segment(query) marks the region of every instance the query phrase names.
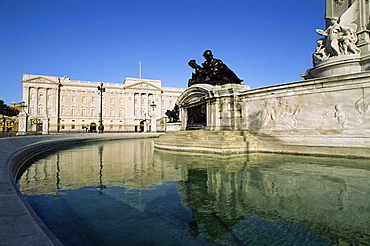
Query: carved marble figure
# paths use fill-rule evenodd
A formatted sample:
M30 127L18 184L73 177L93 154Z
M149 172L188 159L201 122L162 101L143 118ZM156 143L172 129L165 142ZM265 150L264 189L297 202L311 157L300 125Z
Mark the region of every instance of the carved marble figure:
M334 0L335 6L341 5L344 4L345 1L343 0Z
M326 51L325 43L324 39L319 39L317 42L317 46L314 54L313 55L313 64L315 65L328 58L328 55Z
M210 84L214 85L231 84L229 83L236 84L240 84L243 80L239 79L235 73L230 69L219 59L213 58L212 51L206 50L203 54L206 61L203 62L201 66L197 64L195 60L190 60L188 65L196 71L192 74L192 78L189 81L188 86L195 84Z
M325 37L317 42L318 45L313 56L313 64L316 65L323 61L328 59L332 57L336 57L345 55L356 54L360 53L360 49L356 45L358 38L356 34L357 26L354 22L355 22L358 16L358 1L355 1L340 18L336 17L330 18L330 24L325 31L317 28L316 32L320 35ZM324 43L324 48L322 43L322 42Z

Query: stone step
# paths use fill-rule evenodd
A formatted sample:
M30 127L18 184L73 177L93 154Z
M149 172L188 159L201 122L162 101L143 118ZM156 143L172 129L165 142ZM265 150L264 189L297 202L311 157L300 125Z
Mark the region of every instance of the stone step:
M239 136L240 137L230 136L223 136L219 137L211 136L204 136L200 137L192 136L167 136L162 138L158 141L170 141L174 140L179 141L192 141L190 142L197 141L201 141L205 140L210 141L228 141L233 142L231 141L239 142L243 142L245 141L245 137Z
M178 131L166 132L165 136L166 135L180 135L178 136L185 135L200 136L204 135L213 136L211 135L222 136L226 136L224 135L231 136L242 136L246 134L246 132L242 131L205 131L199 130L197 131Z
M158 141L158 140L154 142L158 145L178 146L204 147L221 148L227 147L228 148L242 148L247 146L247 143L243 141L238 142L232 141L224 141L220 142L210 141L199 141L195 142L177 141Z
M221 153L234 152L232 153L247 152L248 150L248 143L246 140L251 137L248 132L236 131L203 131L185 131L169 132L165 134L160 136L160 138L155 140L155 144L156 148L178 150L198 150L201 152L208 152Z
M188 141L197 141L201 140L218 141L245 141L245 137L242 132L220 132L200 131L184 131L180 132L172 132L168 134L163 135L159 138L162 140L167 140Z

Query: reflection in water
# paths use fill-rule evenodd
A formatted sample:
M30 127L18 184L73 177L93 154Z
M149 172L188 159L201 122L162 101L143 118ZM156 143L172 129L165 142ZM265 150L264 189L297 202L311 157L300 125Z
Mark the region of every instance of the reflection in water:
M253 154L236 158L222 159L213 156L176 154L171 152L154 151L152 140L129 140L87 145L59 151L38 160L26 170L20 181L20 188L27 200L46 224L60 239L64 245L370 245L370 215L369 164L367 160L356 160L278 155Z
M97 188L100 192L98 193L101 195L103 195L103 189L107 188L105 187L107 186L103 185L103 145L99 146L99 161L100 165L99 178L99 186L98 184Z

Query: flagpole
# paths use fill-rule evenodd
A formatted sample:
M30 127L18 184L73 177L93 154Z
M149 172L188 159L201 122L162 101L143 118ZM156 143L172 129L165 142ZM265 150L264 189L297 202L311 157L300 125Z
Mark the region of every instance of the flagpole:
M142 63L140 60L139 65L139 79L143 78L142 77Z

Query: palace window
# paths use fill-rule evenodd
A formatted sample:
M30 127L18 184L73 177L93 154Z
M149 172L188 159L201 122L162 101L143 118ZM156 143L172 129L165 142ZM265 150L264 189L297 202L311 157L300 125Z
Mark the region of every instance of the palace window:
M134 96L134 107L137 107L138 103L138 98L139 94L137 93L135 93Z

